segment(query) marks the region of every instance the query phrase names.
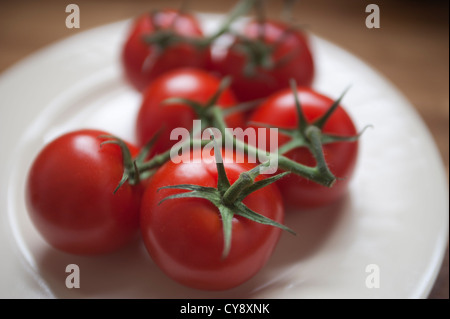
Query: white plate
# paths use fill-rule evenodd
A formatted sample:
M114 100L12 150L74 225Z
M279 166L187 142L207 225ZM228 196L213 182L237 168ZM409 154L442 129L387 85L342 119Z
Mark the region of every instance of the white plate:
M132 126L141 97L123 80L119 58L120 48L127 32L129 20L108 25L81 33L42 50L6 71L0 78L0 131L2 155L0 159L1 192L0 196L0 297L9 298L110 298L350 298L421 298L427 296L439 269L448 236L448 193L444 170L434 143L423 123L407 100L388 82L375 71L355 57L329 42L313 36L312 41L317 67L316 89L336 99L350 83L352 87L343 102L359 128L371 123L375 128L367 131L361 139L360 157L348 196L338 205L322 210L288 214L286 223L299 234L295 237L285 233L268 264L250 281L232 290L212 293L182 287L165 276L149 258L140 242L112 255L100 257L78 257L58 252L47 245L32 226L25 209L23 191L27 171L34 157L44 144L63 132L83 127L104 129L131 141L135 140ZM65 285L67 264L76 264L80 267L81 289L68 289ZM379 272L380 288L367 288L368 265L377 265ZM207 32L216 27L221 16L201 15L202 22Z

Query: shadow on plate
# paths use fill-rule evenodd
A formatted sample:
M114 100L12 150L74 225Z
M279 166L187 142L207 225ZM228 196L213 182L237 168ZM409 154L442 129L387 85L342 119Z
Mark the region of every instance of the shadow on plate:
M275 291L284 291L304 284L308 278L302 278L303 262L319 253L322 247L329 242L339 223L346 218L345 214L349 212L351 203L351 198L348 194L338 201L325 207L301 211L286 211L285 224L296 232L295 236L288 233L283 233L277 246L273 254L268 262L258 274L244 285L247 286L245 291L242 290L242 295L235 295L236 298L258 298L261 294L264 296L272 296L269 298L278 298L272 293Z
M78 256L64 253L49 247L37 258L38 272L56 298L142 298L146 296L153 298L157 297L158 293L164 295L177 284L166 277L151 260L141 240L137 240L121 250L114 253L102 256ZM71 273L65 271L68 264L76 264L79 268L80 288L66 288L66 279Z
M325 243L343 214L348 201L348 197L328 207L306 211L286 212L285 224L292 228L298 234L294 236L284 232L277 247L268 263L257 275L241 286L226 291L216 292L208 292L187 288L175 282L164 274L151 260L140 238L125 248L113 254L102 256L84 257L67 254L48 247L36 258L39 274L56 298L249 298L256 297L260 291L268 287L290 285L287 277L274 278L274 274L290 266L294 266L299 262L312 255ZM80 289L66 287L66 278L71 274L65 271L68 264L75 264L79 266L80 272Z
M341 219L346 211L351 197L348 194L336 202L326 206L309 210L289 211L286 212L285 224L296 232L295 237L285 233L280 241L277 255L275 259L278 263L289 263L298 261L306 258L315 253L326 242L338 223Z

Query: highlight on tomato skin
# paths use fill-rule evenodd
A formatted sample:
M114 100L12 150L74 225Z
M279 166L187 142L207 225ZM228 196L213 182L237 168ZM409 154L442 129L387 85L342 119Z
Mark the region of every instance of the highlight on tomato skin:
M139 229L139 213L142 191L141 185L133 186L125 183L114 193L124 171L121 149L116 145L109 144L99 145L107 139L98 137L109 133L96 130L79 130L62 135L45 146L35 158L27 176L25 195L28 214L35 227L48 244L61 251L79 255L96 255L109 253L120 249L137 238ZM133 156L138 153L138 148L128 143L127 145Z
M199 198L182 198L167 200L159 204L165 197L184 191L172 189L159 189L164 186L182 184L192 184L213 187L217 186L218 175L215 162L207 163L203 160L199 163L192 162L176 164L169 161L160 168L153 177L144 193L141 210L141 232L144 243L153 261L172 279L188 287L205 290L225 290L238 286L253 277L266 263L275 248L281 233L281 228L261 224L235 215L232 221L231 247L228 256L222 257L224 241L221 217L217 208L205 199ZM281 196L276 186L272 184L249 195L243 202L251 209L280 223L284 221L284 211ZM225 169L230 182L234 183L242 172L247 171L256 165L247 163L225 163ZM192 154L192 158L200 158L200 154Z
M148 85L152 81L157 77L168 71L183 67L190 67L207 68L211 59L209 46L201 47L178 39L185 36L188 39L196 39L203 38L203 32L198 21L193 15L173 9L165 9L155 12L142 14L134 20L126 40L123 46L121 56L121 61L125 76L133 87L139 91L143 91ZM151 43L149 38L153 37Z
M352 141L341 141L324 144L323 149L325 160L332 173L338 178L333 187L325 187L303 177L293 174L287 176L277 182L283 197L286 208L290 210L299 210L329 205L333 204L347 193L349 183L355 169L358 155L358 140ZM250 123L260 123L288 129L295 129L298 125L298 117L292 90L288 88L280 91L270 96L252 114L249 119L250 127L258 128L257 124ZM332 99L310 88L298 86L297 91L302 110L308 122L312 123L323 115L335 103ZM323 128L322 133L346 137L356 137L358 133L353 121L342 105L339 105L329 118ZM312 167L316 165L316 161L310 151L305 147L298 147L289 151L284 155L297 162ZM281 149L289 141L289 137L279 131L278 138L278 144Z

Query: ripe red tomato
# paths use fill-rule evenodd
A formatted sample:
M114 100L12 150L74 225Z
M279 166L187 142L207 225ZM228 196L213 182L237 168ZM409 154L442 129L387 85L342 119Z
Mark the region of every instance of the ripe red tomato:
M250 22L245 28L243 34L245 38L237 38L222 58L213 56L213 68L223 75L231 75L233 80L231 87L240 101L247 101L265 97L283 88L288 87L290 79L295 79L298 85L307 86L311 85L314 75L314 64L307 37L301 31L293 29L281 22L268 20L262 23L255 21Z
M182 67L197 67L202 68L208 66L210 59L210 52L209 47L202 48L188 43L179 42L175 43L171 42L174 39L173 34L190 38L201 38L203 34L198 21L191 15L174 10L168 9L142 15L136 19L129 35L124 45L122 53L122 62L127 77L134 87L141 91L155 78L167 71ZM159 44L153 43L149 44L144 41L145 36L155 36L156 33L160 38Z
M287 207L300 209L320 206L329 204L339 199L346 193L348 184L353 173L357 158L358 141L351 142L337 142L323 145L324 155L329 168L338 179L332 187L328 188L297 175L290 174L277 182ZM296 128L298 124L298 119L293 92L289 89L285 89L269 97L250 117L250 121L264 123L283 128ZM308 88L298 87L298 95L306 120L310 123L324 114L335 101ZM339 106L334 112L323 127L322 133L343 136L356 136L357 132L354 123L343 107ZM309 166L315 166L316 162L310 151L305 147L298 147L284 154L289 158L299 163ZM279 146L283 145L290 139L285 135L279 132L278 139Z
M124 170L121 150L117 145L107 144L99 146L105 140L97 137L107 133L94 130L80 130L63 135L46 145L35 159L29 172L26 187L26 200L29 216L39 232L51 246L68 253L83 255L91 255L107 253L119 249L137 236L139 228L139 216L140 200L142 193L140 186L131 186L127 182L120 187L117 192L113 193L121 178ZM133 145L128 145L132 154L136 154L137 150Z
M231 248L227 257L222 258L224 243L221 217L217 208L206 199L190 198L170 199L158 204L164 197L185 191L174 189L158 189L167 185L192 184L210 187L217 187L218 174L214 161L209 163L203 161L175 164L169 161L156 172L144 194L141 209L141 233L146 247L153 260L169 277L189 287L208 290L224 290L241 284L256 274L263 266L271 255L279 238L281 229L276 227L261 224L235 215L232 222ZM282 224L284 215L281 197L276 187L272 184L249 195L242 201L248 208ZM226 154L224 160L226 173L231 184L235 182L241 173L255 167L251 164L233 162L230 154ZM199 151L192 156L201 156Z
M162 102L169 98L175 97L179 97L195 101L204 105L215 94L218 89L221 81L216 77L203 70L190 68L184 68L171 71L159 77L153 82L149 86L144 93L140 109L137 118L136 128L138 143L143 145L149 141L154 134L161 130L158 140L154 146L154 152L159 153L167 150L178 141L170 140L170 134L173 129L180 127L190 130L193 124L193 120L197 118L195 112L188 106L182 103L166 105L162 105ZM224 108L230 107L237 104L234 95L230 89L226 89L219 97L217 104ZM232 128L244 126L244 118L242 113L234 113L225 118L227 125Z

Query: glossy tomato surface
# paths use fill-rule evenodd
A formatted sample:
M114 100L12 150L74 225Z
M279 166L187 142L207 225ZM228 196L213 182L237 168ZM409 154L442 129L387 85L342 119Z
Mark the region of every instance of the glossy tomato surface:
M157 265L169 276L180 283L190 287L209 290L222 290L231 288L241 284L256 274L263 266L271 255L279 238L281 230L275 227L261 224L235 215L232 222L232 235L231 248L227 257L222 259L224 243L221 217L218 209L205 199L192 198L172 199L159 203L164 197L184 191L172 189L157 190L167 185L190 184L213 187L217 186L218 175L214 161L207 163L203 160L199 163L192 162L177 164L169 161L154 175L143 197L141 213L141 227L143 239L149 253ZM273 184L251 194L243 201L249 208L282 224L284 216L282 201L278 189ZM225 163L225 167L230 183L234 183L241 173L255 166L249 164ZM194 157L200 159L198 152Z
M201 38L203 34L198 21L194 16L171 9L158 11L141 15L134 21L127 39L124 44L122 52L122 62L126 77L134 87L140 91L144 90L148 84L158 76L170 70L182 67L196 67L203 68L207 66L210 60L210 51L209 47L201 48L186 42L171 42L170 37L170 33L188 38ZM150 43L146 42L145 37L152 36L156 34L161 38L160 43Z
M98 137L107 133L94 130L80 130L63 135L46 145L35 159L29 172L26 187L26 202L30 218L41 235L51 246L68 253L83 255L93 255L111 252L120 248L135 238L138 232L140 200L143 190L138 186L132 186L126 183L114 194L115 189L121 179L123 172L122 152L117 145L107 144L100 147L100 143L106 139ZM135 154L138 150L129 144L130 151Z
M330 188L318 184L305 178L292 174L285 177L277 182L287 207L300 209L327 205L341 198L347 192L348 184L351 179L356 163L358 151L358 141L351 142L337 142L323 145L323 149L326 161L332 173L338 178L335 184ZM269 97L251 116L250 122L264 123L283 128L297 128L298 120L294 97L291 89L285 89ZM324 114L335 101L309 88L298 87L298 94L301 105L306 118L310 124ZM342 136L357 136L357 131L352 120L343 107L339 106L323 127L323 133ZM309 166L315 166L316 162L310 151L304 146L290 151L285 155L299 163ZM278 139L279 146L284 145L290 138L279 132Z

